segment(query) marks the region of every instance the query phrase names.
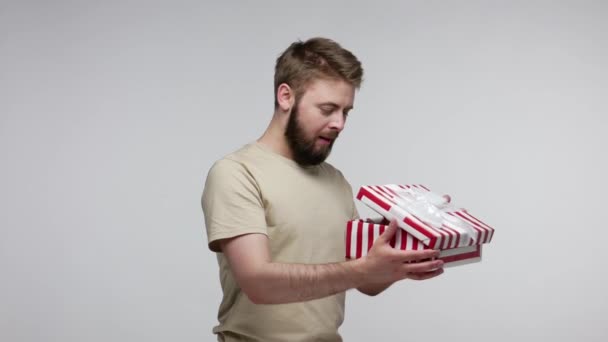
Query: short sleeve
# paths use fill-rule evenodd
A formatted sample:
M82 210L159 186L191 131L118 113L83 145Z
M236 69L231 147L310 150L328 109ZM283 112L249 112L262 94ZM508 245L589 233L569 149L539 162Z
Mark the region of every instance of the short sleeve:
M216 162L208 172L201 200L207 234L209 250L216 252L221 252L218 242L222 239L230 238L245 234L254 233L267 234L267 228L264 209L258 185L254 178L248 171L244 165L229 159L223 159Z

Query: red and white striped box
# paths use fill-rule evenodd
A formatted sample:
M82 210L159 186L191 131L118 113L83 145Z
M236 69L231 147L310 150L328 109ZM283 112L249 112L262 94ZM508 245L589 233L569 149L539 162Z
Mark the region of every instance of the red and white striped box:
M354 220L347 223L346 236L346 259L355 259L364 257L372 247L374 241L384 232L388 225L358 220ZM466 246L441 250L439 259L444 261L444 267L449 267L472 263L481 261L482 246L479 243L471 246ZM391 239L390 244L393 248L404 250L417 250L430 249L419 240L402 229L397 229L395 236Z
M396 219L399 227L404 230L429 248L443 250L479 245L491 242L494 233L494 229L469 213L466 209L453 206L448 197L439 196L424 186L411 184L406 185L389 184L385 185L373 185L361 187L356 198L361 201L388 220Z

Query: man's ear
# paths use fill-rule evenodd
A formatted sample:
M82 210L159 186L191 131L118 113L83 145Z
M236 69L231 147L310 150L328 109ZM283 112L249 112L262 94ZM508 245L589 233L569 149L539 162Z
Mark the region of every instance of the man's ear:
M295 94L292 88L286 83L281 83L277 89L277 101L280 109L284 112L289 112L295 102Z

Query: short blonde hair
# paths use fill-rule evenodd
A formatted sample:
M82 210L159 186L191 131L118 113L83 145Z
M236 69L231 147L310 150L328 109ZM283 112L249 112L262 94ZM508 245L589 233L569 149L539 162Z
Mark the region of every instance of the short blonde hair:
M287 84L294 90L296 98L300 97L311 80L320 78L339 79L346 81L357 89L360 88L363 78L363 69L359 60L349 51L343 48L336 42L330 39L321 37L315 37L304 42L300 41L294 42L277 58L275 67L274 86L275 108L278 108L277 93L278 87L283 83Z

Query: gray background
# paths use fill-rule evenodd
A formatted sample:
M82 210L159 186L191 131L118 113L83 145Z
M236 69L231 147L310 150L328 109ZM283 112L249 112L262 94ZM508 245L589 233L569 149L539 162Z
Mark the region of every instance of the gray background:
M485 249L483 263L448 269L442 277L424 282L401 282L375 299L349 291L342 333L347 341L423 340L514 341L604 341L608 338L606 280L606 149L608 69L608 2L453 1L377 2L361 5L348 1L206 3L198 1L1 2L0 13L0 341L210 341L220 295L215 256L207 250L200 200L205 175L214 160L261 135L273 113L272 80L275 57L293 41L321 35L337 40L361 59L367 73L348 123L329 160L346 174L355 189L364 184L417 182L451 196L497 229L493 243ZM361 205L362 215L371 214Z

